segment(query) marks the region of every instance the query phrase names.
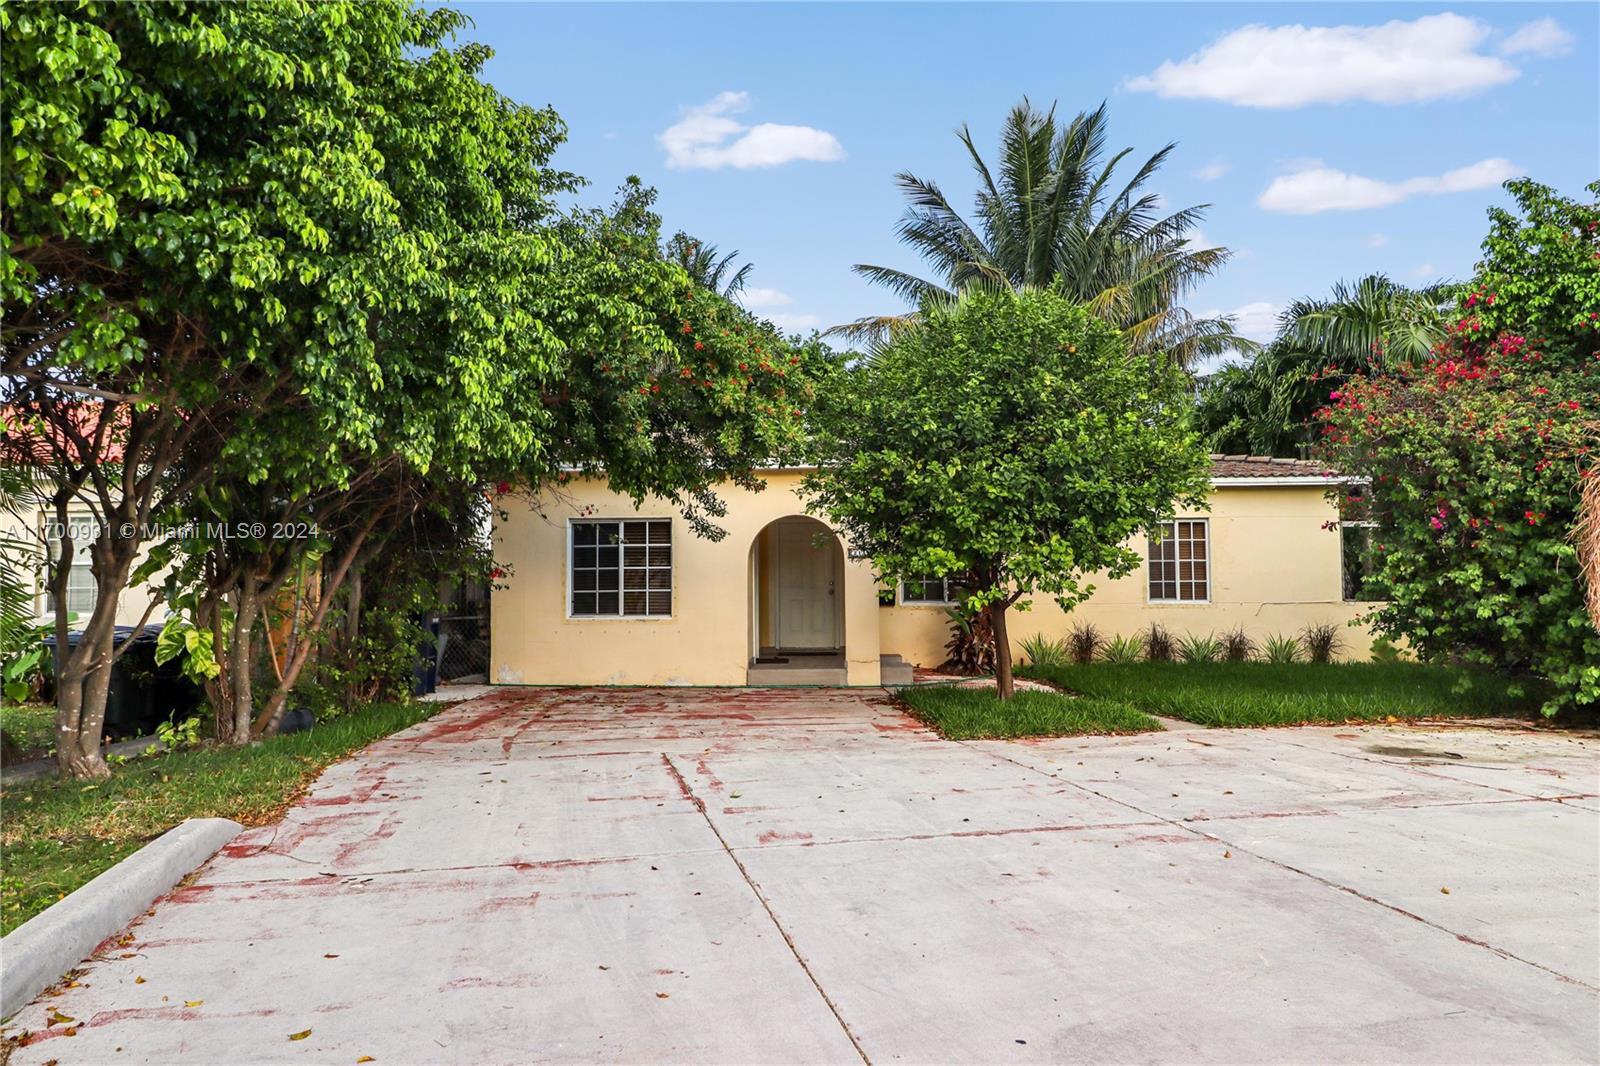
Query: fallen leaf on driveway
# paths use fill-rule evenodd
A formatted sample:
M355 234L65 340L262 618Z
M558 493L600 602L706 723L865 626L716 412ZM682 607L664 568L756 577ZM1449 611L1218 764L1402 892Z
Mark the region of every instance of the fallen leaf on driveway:
M326 959L334 959L340 956L337 954L325 954L323 957Z
M1232 855L1230 850L1224 852L1224 859L1231 859Z
M357 1064L375 1061L373 1056L367 1055L362 1055L355 1060Z
M191 1008L198 1007L202 1005L204 1001L203 999L198 999L200 1000L185 1001L185 1008Z
M657 992L656 997L660 999L665 999L670 998L670 994L665 992Z
M736 790L730 793L730 798L735 799L742 797L742 792Z
M306 1039L311 1035L312 1029L308 1028L306 1030L290 1034L287 1038L292 1041L297 1041Z
M141 976L136 976L134 983L139 984L145 983L146 979Z
M1447 895L1452 891L1447 887L1441 887L1440 892Z
M48 1020L48 1024L53 1025L73 1022L75 1018L65 1015L58 1010L52 1010Z

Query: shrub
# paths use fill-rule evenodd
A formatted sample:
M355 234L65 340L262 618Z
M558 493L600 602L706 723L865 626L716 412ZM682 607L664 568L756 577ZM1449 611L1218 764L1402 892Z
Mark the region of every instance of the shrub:
M1080 622L1074 626L1067 640L1070 656L1073 662L1080 664L1086 664L1094 662L1105 645L1105 639L1094 624L1089 622Z
M1265 662L1275 664L1291 664L1301 661L1301 648L1299 640L1292 635L1274 634L1267 637L1261 649L1261 657Z
M989 613L986 609L965 607L964 605L945 609L951 623L952 635L946 645L947 659L944 665L947 670L963 675L978 675L991 673L995 670L996 644Z
M1370 646L1371 661L1379 663L1389 663L1402 661L1403 657L1401 651L1395 643L1387 638L1380 636L1373 639Z
M1242 626L1238 626L1226 632L1220 637L1221 657L1229 662L1246 662L1255 657L1257 650L1255 643Z
M1142 660L1144 656L1144 638L1137 633L1129 636L1113 635L1106 643L1100 652L1102 661L1109 663L1133 663Z
M1021 640L1021 647L1028 660L1029 665L1045 668L1055 667L1067 664L1071 659L1067 641L1063 640L1052 640L1040 634Z
M1149 662L1172 662L1176 657L1177 647L1176 642L1169 630L1157 623L1151 623L1144 637L1145 653Z
M1179 641L1178 650L1179 658L1186 663L1210 663L1218 660L1222 653L1222 643L1213 635L1197 636L1192 634Z
M1600 183L1591 184L1586 202L1568 199L1532 181L1514 180L1505 186L1518 202L1513 210L1494 208L1477 273L1463 289L1445 341L1416 365L1378 366L1331 391L1321 412L1322 454L1341 473L1368 478L1371 492L1341 497L1346 516L1372 522L1370 547L1363 552L1364 592L1380 602L1370 618L1376 632L1392 640L1402 637L1425 662L1446 659L1483 664L1509 676L1533 674L1555 683L1543 712L1600 703L1600 636L1587 615L1574 535L1582 484L1598 475L1596 406L1600 376Z
M1340 636L1340 627L1334 623L1318 623L1306 626L1300 634L1300 641L1310 662L1323 664L1331 663L1342 648L1343 642Z

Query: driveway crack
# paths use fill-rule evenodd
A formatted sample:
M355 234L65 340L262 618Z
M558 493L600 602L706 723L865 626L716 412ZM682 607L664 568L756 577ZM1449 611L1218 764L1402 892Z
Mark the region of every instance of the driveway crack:
M709 816L705 802L695 795L690 785L667 753L660 753L663 763L683 794L698 810L709 828L756 898L802 970L836 1020L863 1062L870 1066L871 1060L835 1004L799 951L793 938L776 915L770 903Z
M1461 942L1483 948L1505 959L1521 963L1546 973L1563 982L1598 991L1596 986L1477 938L1458 932L1418 914L1339 882L1278 860L1224 837L1197 828L1195 824L1170 817L1104 793L1061 776L992 751L976 748L964 741L956 742L1023 769L1063 783L1205 839L1215 841L1243 854L1384 908L1450 936ZM1539 797L1525 797L1537 801Z

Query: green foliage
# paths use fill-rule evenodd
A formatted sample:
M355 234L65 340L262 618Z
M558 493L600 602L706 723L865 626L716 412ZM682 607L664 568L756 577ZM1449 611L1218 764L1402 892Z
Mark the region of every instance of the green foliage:
M895 178L909 205L899 227L900 236L939 273L935 282L893 268L857 263L854 271L924 309L947 305L965 292L1051 287L1123 332L1131 350L1164 353L1186 366L1197 357L1231 350L1254 351L1255 344L1233 333L1231 318L1196 318L1180 305L1188 291L1225 265L1231 253L1221 247L1198 247L1196 229L1204 215L1205 204L1166 213L1158 195L1144 188L1176 145L1164 146L1128 175L1115 173L1131 148L1105 158L1108 118L1105 104L1060 125L1053 109L1040 113L1025 99L1010 111L1002 127L1000 160L993 169L982 159L966 126L958 132L977 176L976 225L963 220L936 183L905 172ZM879 343L919 316L871 316L831 331Z
M1366 559L1366 592L1381 602L1371 618L1380 635L1403 639L1426 660L1450 658L1549 679L1555 686L1545 711L1600 702L1600 640L1585 611L1573 534L1582 479L1597 475L1592 452L1600 440L1595 411L1600 399L1600 203L1569 200L1525 179L1506 184L1518 202L1516 212L1495 209L1476 276L1464 292L1447 340L1423 363L1351 377L1322 412L1324 452L1333 467L1370 479L1370 492L1339 498L1348 515L1376 522Z
M1101 650L1100 657L1103 662L1117 664L1138 662L1145 659L1144 636L1136 633L1126 636L1114 635L1106 642Z
M754 264L746 263L730 274L733 263L740 253L736 250L719 256L717 246L699 241L683 231L678 231L665 243L665 257L680 266L696 284L727 297L733 297L744 289Z
M1207 463L1188 424L1183 374L1161 353L1129 354L1116 331L1055 292L972 293L951 307L932 310L922 326L902 333L872 360L836 376L818 400L817 469L803 484L809 507L838 526L851 546L867 551L882 573L966 574L968 606L1001 610L1029 594L1046 593L1068 610L1092 591L1083 579L1092 572L1126 575L1141 563L1127 539L1172 515L1177 500L1204 505Z
M1074 625L1067 638L1071 661L1078 663L1089 663L1095 661L1105 644L1105 639L1093 622L1082 621Z
M1047 638L1040 634L1036 634L1019 642L1030 665L1041 667L1063 665L1073 660L1068 640Z
M158 724L155 735L168 753L195 746L200 741L201 720L197 715L186 718L181 722L176 721L174 716L170 716L167 720Z
M1209 376L1198 389L1196 422L1212 451L1295 457L1315 440L1315 415L1329 392L1351 374L1425 355L1444 335L1450 290L1441 284L1413 290L1380 275L1369 275L1352 284L1337 282L1329 299L1298 299L1281 315L1279 337L1244 364L1228 364Z
M1222 642L1212 634L1202 636L1191 634L1178 641L1178 658L1185 663L1209 663L1217 661L1222 657L1223 649Z
M1022 672L1087 697L1122 702L1147 713L1175 717L1211 726L1239 727L1434 717L1519 716L1531 714L1536 704L1512 682L1480 670L1413 664L1344 663L1327 665L1249 663L1173 664L1138 663L1073 665L1040 672L1026 667Z
M932 725L942 736L954 740L977 739L1002 739L1029 736L1117 735L1159 730L1161 723L1121 701L1087 697L1071 697L1053 692L1023 690L1010 700L1000 701L993 690L928 685L900 689L899 696L917 716Z
M1262 643L1260 650L1260 657L1263 662L1279 665L1295 664L1302 660L1302 649L1299 639L1292 635L1276 633L1268 635Z
M190 620L184 609L178 608L169 616L158 635L154 658L158 666L182 656L181 667L186 676L198 684L217 676L221 669L216 659L212 630L197 627Z
M1382 636L1378 636L1373 639L1370 646L1370 658L1373 663L1392 663L1402 661L1404 657L1399 649L1392 640Z
M994 672L996 667L996 641L990 614L986 609L961 604L944 609L949 621L951 634L945 646L946 659L942 666L960 675L986 675Z

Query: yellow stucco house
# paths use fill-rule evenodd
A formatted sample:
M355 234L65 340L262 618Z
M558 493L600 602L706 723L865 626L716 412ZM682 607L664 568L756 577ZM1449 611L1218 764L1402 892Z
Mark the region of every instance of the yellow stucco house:
M903 579L889 591L869 563L805 509L797 490L805 470L767 471L762 492L724 486L726 538L716 542L696 537L670 502L647 500L639 509L599 478L568 483L557 498L503 500L508 515L494 529L494 551L509 571L493 594L490 682L507 684L613 685L880 684L907 679L909 664L933 668L942 661L949 632L944 581ZM1137 544L1145 564L1126 578L1096 580L1094 595L1067 615L1048 597L1034 597L1032 609L1009 616L1014 641L1037 633L1060 638L1078 621L1092 621L1104 634L1133 634L1156 620L1176 635L1218 633L1241 625L1257 639L1323 622L1348 623L1370 606L1345 598L1352 590L1341 543L1362 530L1344 527L1326 493L1335 480L1312 461L1213 455L1210 510L1182 512L1160 541ZM1343 656L1365 659L1371 637L1358 626L1344 631Z

